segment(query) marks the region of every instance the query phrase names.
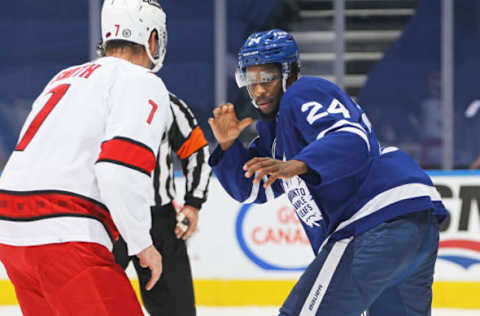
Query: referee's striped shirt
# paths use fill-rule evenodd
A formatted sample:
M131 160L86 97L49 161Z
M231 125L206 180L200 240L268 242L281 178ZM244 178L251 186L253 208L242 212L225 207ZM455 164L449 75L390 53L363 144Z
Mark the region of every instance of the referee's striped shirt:
M157 163L153 176L155 195L155 202L156 206L160 206L170 203L175 198L176 194L174 179L174 173L172 161L172 154L175 153L181 161L181 167L186 180L186 187L184 200L186 204L200 209L207 197L209 180L212 172L208 162L209 155L207 143L203 133L198 124L194 115L183 100L177 98L174 94L170 93L170 109L173 115L173 119L171 124L163 135L157 159Z

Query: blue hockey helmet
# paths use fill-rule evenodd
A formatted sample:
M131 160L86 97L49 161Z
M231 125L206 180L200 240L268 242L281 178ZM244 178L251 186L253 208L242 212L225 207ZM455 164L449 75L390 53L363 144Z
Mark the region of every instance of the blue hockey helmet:
M282 30L276 29L254 33L249 36L240 50L239 55L239 67L236 72L237 86L242 87L252 84L246 76L246 67L256 65L273 63L277 63L281 65L282 78L283 82L283 90L286 91L286 81L292 70L292 66L294 63L300 66L299 57L299 52L298 47L292 35ZM268 78L264 78L265 82L268 81Z

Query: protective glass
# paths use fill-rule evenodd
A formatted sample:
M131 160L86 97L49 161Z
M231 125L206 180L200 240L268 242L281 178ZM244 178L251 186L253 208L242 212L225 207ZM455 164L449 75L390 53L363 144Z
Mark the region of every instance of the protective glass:
M253 84L257 84L273 82L273 81L281 79L281 74L277 71L271 70L273 71L249 71L238 69L237 70L235 75L237 84L239 88L245 87Z

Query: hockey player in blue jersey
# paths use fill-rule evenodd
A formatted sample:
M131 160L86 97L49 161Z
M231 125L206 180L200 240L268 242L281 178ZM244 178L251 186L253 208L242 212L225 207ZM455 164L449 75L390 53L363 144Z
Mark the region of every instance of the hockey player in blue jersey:
M367 308L372 316L391 316L430 315L432 296L431 288L438 245L438 224L447 214L438 194L430 179L409 156L397 148L380 146L365 113L347 94L331 82L319 78L299 77L299 52L292 35L280 30L252 33L239 52L239 68L236 74L238 86L246 87L262 118L257 124L258 137L246 148L237 139L242 130L253 121L249 118L238 121L232 104L224 104L215 109L209 123L219 144L212 154L209 162L222 185L233 198L244 203L263 203L285 193L295 209L309 239L316 257L303 274L280 309L280 316L334 315L358 316Z

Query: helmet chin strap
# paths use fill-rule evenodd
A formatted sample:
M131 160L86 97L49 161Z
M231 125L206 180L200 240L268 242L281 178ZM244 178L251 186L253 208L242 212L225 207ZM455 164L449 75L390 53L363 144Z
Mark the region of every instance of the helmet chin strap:
M285 93L287 89L287 82L290 72L290 68L288 63L283 63L282 66L282 85L283 93Z
M163 64L160 60L156 59L155 60L150 51L149 42L150 37L154 30L152 30L149 35L144 45L147 55L151 61L153 65L153 68L150 70L154 73L158 72L161 68L162 68ZM157 40L158 49L160 49L160 40Z
M248 88L248 87L246 88L249 95L250 96L252 105L257 109L259 109L259 107L256 103L254 98L250 92Z
M282 85L283 93L285 93L287 89L287 83L288 75L283 73L282 74Z

